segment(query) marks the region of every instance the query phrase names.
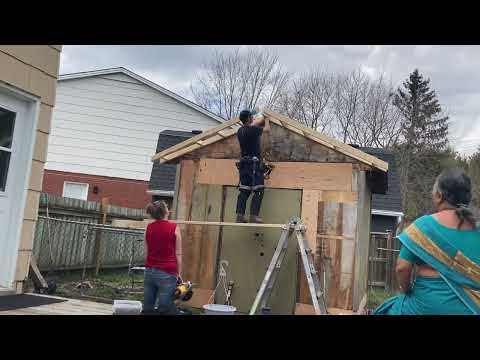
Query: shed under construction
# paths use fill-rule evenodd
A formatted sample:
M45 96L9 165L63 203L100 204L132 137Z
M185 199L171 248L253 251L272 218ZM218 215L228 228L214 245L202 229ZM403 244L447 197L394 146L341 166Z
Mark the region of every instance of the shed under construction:
M388 164L355 148L330 138L280 114L265 110L264 115L270 120L271 132L263 135L264 160L274 165L274 169L265 185L265 194L260 215L266 223L279 224L286 223L291 216L299 216L305 225L308 244L313 251L317 272L327 274L327 303L329 308L357 311L366 301L371 202L371 193L386 193ZM235 222L235 205L238 192L238 173L235 164L240 157L240 149L236 136L239 120L234 119L156 154L153 161L177 164L176 187L172 218L185 221L214 222ZM181 224L183 239L183 278L195 282L195 294L191 302L199 306L206 304L215 289L220 260L228 260L228 275L235 283L230 302L241 312L248 313L271 259L280 234L280 229L257 226L212 226L199 224ZM271 298L271 308L273 314L300 314L313 313L310 296L295 244L288 249ZM223 303L223 294L217 291L215 302Z

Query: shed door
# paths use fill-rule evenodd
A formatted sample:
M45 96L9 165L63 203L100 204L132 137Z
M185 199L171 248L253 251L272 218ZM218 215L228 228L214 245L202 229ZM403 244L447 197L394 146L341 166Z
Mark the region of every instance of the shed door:
M264 277L280 237L281 229L276 229L241 227L224 227L222 236L220 260L226 260L230 263L227 272L228 278L235 282L232 294L232 305L236 306L239 312L248 313L253 303L257 292ZM297 284L297 249L296 240L293 235L289 241L289 247L269 303L273 314L294 314ZM265 223L286 223L291 216L300 216L302 190L266 189L260 214ZM238 188L234 187L227 187L224 212L224 221L235 221L235 213ZM216 303L223 303L224 295L222 291L217 291ZM250 200L247 206L247 216L250 204Z
M14 277L20 234L20 228L22 223L27 181L28 169L31 157L33 132L33 120L29 103L20 99L0 88L0 287L11 287Z

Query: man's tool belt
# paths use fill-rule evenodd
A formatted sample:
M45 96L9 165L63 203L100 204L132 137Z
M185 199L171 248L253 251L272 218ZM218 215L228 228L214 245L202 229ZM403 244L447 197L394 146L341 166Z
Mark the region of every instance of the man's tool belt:
M236 167L240 170L240 162L245 161L258 162L257 166L259 171L263 173L266 178L270 175L274 167L273 165L269 164L265 164L262 160L257 157L253 156L254 157L248 156L241 156L240 161L235 163Z

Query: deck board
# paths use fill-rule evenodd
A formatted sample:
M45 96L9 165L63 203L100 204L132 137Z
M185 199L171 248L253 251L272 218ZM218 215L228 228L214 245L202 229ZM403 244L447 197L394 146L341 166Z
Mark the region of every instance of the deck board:
M53 296L34 294L30 294L28 295L42 296L52 298L63 299L68 300L64 302L45 305L19 309L12 310L0 311L0 315L112 315L112 305L85 300L71 299L62 298L57 296Z

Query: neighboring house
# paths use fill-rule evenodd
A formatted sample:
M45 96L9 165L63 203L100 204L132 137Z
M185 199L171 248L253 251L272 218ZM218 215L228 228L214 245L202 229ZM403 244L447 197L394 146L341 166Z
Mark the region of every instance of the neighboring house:
M52 109L55 103L55 95L61 49L60 45L5 46L0 44L0 295L23 292L23 284L27 277L32 253L34 232L40 195L42 188L42 176L47 154L47 146L50 130Z
M174 164L162 164L155 160L152 170L150 180L149 190L152 195L152 200L165 200L170 205L171 205L175 189L176 165ZM189 132L169 130L165 130L159 133L156 154L170 147L178 144L194 136L197 132Z
M143 208L151 199L151 195L147 193L152 166L151 156L155 153L158 134L165 129L173 129L181 131L203 130L222 123L223 119L176 94L124 68L115 68L59 76L56 107L53 116L43 190L48 193L90 201L99 201L105 197L109 198L110 204L132 208Z
M361 148L359 149L382 160L389 164L388 179L388 189L386 195L377 194L373 194L372 199L372 213L371 232L386 232L388 229L394 231L403 214L401 206L400 187L399 177L393 153L385 149L369 148ZM158 161L154 163L150 180L150 186L152 194L154 194L153 200L163 199L171 203L175 188L176 165L168 164L160 164ZM158 138L157 153L181 142L195 135L193 132L183 132L166 130L161 132Z
M397 166L396 166L394 154L388 150L376 148L361 148L359 149L378 158L388 163L389 164L388 179L388 189L386 195L377 194L373 194L372 199L372 215L371 232L385 232L389 230L395 231L398 224L403 216L401 201L400 184L400 180Z

